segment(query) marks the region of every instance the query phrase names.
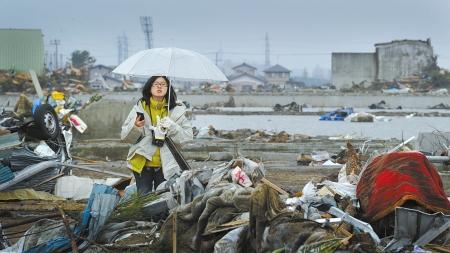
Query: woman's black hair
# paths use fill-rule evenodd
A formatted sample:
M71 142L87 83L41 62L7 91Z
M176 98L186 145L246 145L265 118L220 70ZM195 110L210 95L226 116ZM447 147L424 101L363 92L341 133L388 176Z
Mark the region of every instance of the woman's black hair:
M173 109L176 105L177 96L172 86L170 83L169 79L165 76L151 76L147 81L144 86L142 90L142 99L140 100L144 100L149 106L150 102L151 92L151 88L156 79L160 77L164 79L166 82L168 86L168 91L165 96L166 101L171 103L169 105L169 110ZM169 91L170 93L170 102L169 99Z

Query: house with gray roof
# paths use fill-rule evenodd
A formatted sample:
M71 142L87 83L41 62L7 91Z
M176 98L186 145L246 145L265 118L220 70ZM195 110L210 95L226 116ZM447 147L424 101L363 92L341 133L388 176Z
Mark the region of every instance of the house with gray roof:
M233 87L236 91L251 91L256 90L259 86L263 86L265 82L262 78L246 73L236 75L232 76L229 78L229 82Z
M253 76L256 76L256 72L257 68L254 67L244 62L244 63L241 64L232 68L235 72L242 74L246 73Z
M272 66L265 70L264 71L266 83L267 85L276 86L277 86L284 89L286 85L289 81L290 79L290 75L291 71L284 67L278 64Z

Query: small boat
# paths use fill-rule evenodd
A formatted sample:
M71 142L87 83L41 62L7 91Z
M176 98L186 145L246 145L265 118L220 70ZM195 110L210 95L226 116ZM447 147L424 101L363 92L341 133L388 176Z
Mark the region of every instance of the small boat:
M332 112L328 112L322 115L321 115L319 120L326 121L344 121L344 119L348 116L353 113L353 108L351 107L347 108L344 108L336 110Z

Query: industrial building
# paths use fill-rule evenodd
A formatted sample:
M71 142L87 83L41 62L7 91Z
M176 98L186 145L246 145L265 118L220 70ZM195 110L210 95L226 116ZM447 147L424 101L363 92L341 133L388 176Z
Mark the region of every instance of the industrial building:
M332 83L337 89L350 88L354 84L368 86L375 81L388 82L411 76L422 76L425 69L435 61L430 39L425 41L421 40L395 40L391 42L375 44L375 53L354 53L350 52L340 53L332 53Z
M27 71L31 69L40 74L44 74L44 46L43 35L40 29L0 29L0 70Z

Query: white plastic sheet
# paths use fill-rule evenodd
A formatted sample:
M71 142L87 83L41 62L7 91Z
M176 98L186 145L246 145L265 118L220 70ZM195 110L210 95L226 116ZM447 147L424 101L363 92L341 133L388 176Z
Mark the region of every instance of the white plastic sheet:
M322 184L328 187L337 194L343 197L348 196L353 199L356 199L356 185L355 185L348 183L342 183L334 182L327 180L326 180L322 182Z
M111 186L120 180L120 178L94 179L84 177L70 176L63 176L65 177L58 178L55 187L55 195L69 199L77 200L90 198L89 197L95 183L99 184L103 184Z
M304 202L310 202L314 200L315 200L316 196L317 189L315 185L314 185L312 181L309 181L303 188L302 192L303 194L300 198L301 201Z
M57 154L44 142L46 141L40 141L40 144L35 148L34 152L38 155L42 157L49 157L54 156Z

